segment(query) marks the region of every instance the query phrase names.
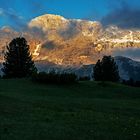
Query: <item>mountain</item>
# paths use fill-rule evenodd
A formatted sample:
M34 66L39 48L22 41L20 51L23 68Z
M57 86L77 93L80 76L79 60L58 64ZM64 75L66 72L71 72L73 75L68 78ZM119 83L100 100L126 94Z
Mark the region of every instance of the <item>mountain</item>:
M83 78L88 77L88 79L93 79L93 69L94 65L93 64L89 65L73 66L68 66L56 65L56 64L45 61L36 61L35 64L39 72L46 71L44 72L49 72L54 71L59 73L63 72L62 73L66 72L67 73L75 73L79 78Z
M61 65L71 65L90 64L96 61L97 56L98 56L95 50L94 42L95 42L98 37L99 33L102 29L101 25L99 22L85 21L84 20L66 19L60 16L52 15L43 15L45 16L41 16L34 19L29 23L29 27L32 28L37 27L35 28L40 28L44 33L46 37L45 38L44 42L42 43L42 47L40 51L39 55L36 60L47 60L55 63Z
M35 18L31 20L28 24L26 29L21 33L17 31L15 31L9 27L4 27L0 29L0 61L3 61L3 54L6 50L5 46L7 45L12 38L19 36L24 36L29 43L31 52L34 60L39 62L44 61L58 65L69 66L76 66L89 65L94 63L100 58L104 55L113 55L116 50L121 50L129 48L140 48L140 31L138 30L121 29L115 26L110 26L106 28L103 28L100 22L84 20L76 19L67 19L61 16L55 15L46 14Z
M70 19L65 19L64 17L55 15L44 15L34 19L29 23L29 27L33 28L34 27L39 28L47 35L46 40L47 41L42 43L42 48L39 55L36 59L43 60L47 60L55 63L61 65L79 65L81 64L86 65L94 63L101 57L106 54L106 55L111 54L117 49L138 48L140 47L140 31L138 30L127 30L121 29L115 26L110 26L104 29L101 24L102 23L91 21L82 20Z
M89 65L73 66L62 66L51 63L44 61L40 61L42 62L36 62L36 65L39 71L44 71L48 72L54 70L58 72L65 72L63 71L70 73L77 73L75 74L79 77L89 77L89 79L91 79L93 78L94 66L93 64ZM140 62L132 60L132 59L120 56L116 56L115 58L114 56L115 61L118 66L119 72L119 76L120 74L121 79L128 80L131 78L132 78L136 81L140 81Z
M29 43L31 52L34 60L39 71L50 71L54 69L57 71L75 72L79 77L88 77L92 78L93 67L97 60L104 55L114 55L117 49L120 51L133 49L140 50L140 30L136 30L122 29L115 26L111 26L104 28L100 22L84 20L76 19L67 19L61 16L55 15L45 14L47 15L40 16L33 19L29 22L25 30L21 32L15 31L11 27L5 26L0 29L0 63L4 62L4 53L6 50L6 46L13 38L21 36L25 37ZM140 80L140 63L128 58L120 56L116 56L115 60L119 68L120 75L122 79L129 80L127 79L132 78L135 80Z
M136 81L140 81L140 62L132 60L132 59L120 56L116 56L118 57L115 57L115 61L118 66L119 70L120 77L125 80L129 80L131 78L135 80Z

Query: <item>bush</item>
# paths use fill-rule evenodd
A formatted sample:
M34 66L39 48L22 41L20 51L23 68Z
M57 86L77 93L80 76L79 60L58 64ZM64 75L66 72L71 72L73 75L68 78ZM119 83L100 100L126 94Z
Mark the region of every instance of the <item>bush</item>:
M90 81L90 77L86 76L85 77L81 77L80 76L79 81Z
M42 83L53 84L69 84L76 83L77 81L77 76L75 74L71 73L58 73L52 72L48 73L44 72L40 72L40 73L35 74L32 76L32 80L36 82Z
M131 78L128 80L124 80L123 79L122 84L135 87L140 87L140 81L135 81Z

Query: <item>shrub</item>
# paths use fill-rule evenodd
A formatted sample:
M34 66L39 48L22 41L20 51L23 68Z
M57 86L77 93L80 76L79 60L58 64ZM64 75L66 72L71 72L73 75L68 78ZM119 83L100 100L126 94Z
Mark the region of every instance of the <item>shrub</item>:
M90 77L86 76L85 77L81 77L80 76L79 81L90 81Z
M135 81L131 78L128 80L124 80L123 79L122 84L135 87L140 87L140 81Z
M41 83L54 84L69 84L76 83L77 81L77 76L75 74L71 73L56 73L53 71L49 73L43 72L38 73L33 75L32 78L33 81Z

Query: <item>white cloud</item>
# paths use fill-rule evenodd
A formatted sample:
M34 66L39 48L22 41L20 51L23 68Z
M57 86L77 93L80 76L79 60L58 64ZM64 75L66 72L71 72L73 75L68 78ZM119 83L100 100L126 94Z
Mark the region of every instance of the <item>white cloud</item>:
M26 24L27 24L25 19L21 16L13 9L12 8L6 9L0 8L0 17L2 17L2 19L6 24L7 25L11 26L15 29L17 30L21 30L26 28Z

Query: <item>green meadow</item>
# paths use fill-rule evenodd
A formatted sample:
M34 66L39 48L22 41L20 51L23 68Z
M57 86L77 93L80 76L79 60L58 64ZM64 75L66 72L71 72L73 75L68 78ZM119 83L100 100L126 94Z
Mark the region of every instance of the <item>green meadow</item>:
M140 140L140 88L127 87L123 85L110 83L90 82L80 82L76 84L72 85L49 85L34 83L28 79L12 79L10 80L0 80L0 140Z

